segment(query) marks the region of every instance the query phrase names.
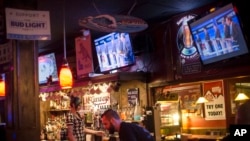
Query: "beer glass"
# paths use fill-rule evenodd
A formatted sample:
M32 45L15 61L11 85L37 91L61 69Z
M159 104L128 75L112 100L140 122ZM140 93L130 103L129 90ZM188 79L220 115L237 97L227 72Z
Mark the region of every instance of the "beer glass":
M103 136L102 137L102 141L109 141L110 137L109 139L109 133L106 129L105 131L105 135Z

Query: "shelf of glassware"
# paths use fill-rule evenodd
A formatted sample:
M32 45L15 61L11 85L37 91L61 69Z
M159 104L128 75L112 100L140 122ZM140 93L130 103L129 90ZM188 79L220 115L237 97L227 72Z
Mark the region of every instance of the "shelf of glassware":
M174 115L161 115L161 127L168 126L179 126L179 120L178 116Z

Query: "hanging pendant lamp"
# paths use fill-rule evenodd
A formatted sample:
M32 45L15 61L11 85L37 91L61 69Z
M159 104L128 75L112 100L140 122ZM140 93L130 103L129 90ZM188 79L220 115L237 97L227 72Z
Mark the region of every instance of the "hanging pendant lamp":
M6 96L5 95L5 82L2 76L2 73L0 76L0 97Z
M239 92L240 91L234 100L237 101L244 101L249 99L249 98L244 92L243 90L242 92L243 88L242 88L244 85L244 83L239 83L239 90L240 88ZM236 83L236 85L237 85L237 84Z
M201 96L201 98L200 96L196 102L196 104L200 104L208 102L208 101L205 97Z
M72 72L71 71L69 65L67 61L66 54L66 38L65 23L65 8L64 8L63 9L63 31L64 39L63 37L64 43L64 57L63 64L62 64L59 76L60 87L63 89L65 89L72 88L73 82ZM63 6L64 7L66 6L65 5L65 0Z
M235 101L237 101L248 100L250 98L244 93L239 93L235 99Z

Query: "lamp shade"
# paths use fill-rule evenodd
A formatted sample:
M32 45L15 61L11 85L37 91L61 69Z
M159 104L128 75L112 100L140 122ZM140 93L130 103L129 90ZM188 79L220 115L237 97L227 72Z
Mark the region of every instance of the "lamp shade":
M68 63L64 63L61 68L59 76L60 86L62 89L72 88L73 83L73 79L71 71L68 65Z
M239 101L244 100L250 99L249 98L246 94L242 93L239 93L235 99L235 101Z
M196 102L197 104L209 102L208 101L205 97L199 97L197 101Z
M5 96L5 82L1 77L0 80L0 96Z

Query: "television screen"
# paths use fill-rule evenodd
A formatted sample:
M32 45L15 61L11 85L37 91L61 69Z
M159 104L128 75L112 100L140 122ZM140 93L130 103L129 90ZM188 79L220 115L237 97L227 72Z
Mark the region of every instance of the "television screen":
M43 84L47 83L49 78L51 78L51 81L54 82L58 81L59 80L58 75L57 66L56 62L55 55L54 53L50 53L48 54L39 56L38 61L38 67L39 73L38 71L39 77L39 84Z
M94 40L94 43L98 60L99 68L100 68L100 72L105 72L124 67L134 64L135 60L134 53L133 55L132 45L130 37L128 33L120 33L114 32L109 34L98 38Z
M199 19L189 22L189 26L196 46L199 52L201 60L203 64L208 64L223 60L248 53L248 49L243 34L240 22L237 14L232 4L229 4Z

